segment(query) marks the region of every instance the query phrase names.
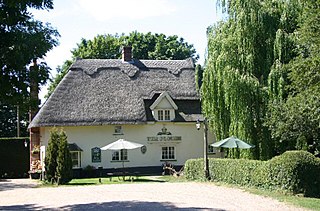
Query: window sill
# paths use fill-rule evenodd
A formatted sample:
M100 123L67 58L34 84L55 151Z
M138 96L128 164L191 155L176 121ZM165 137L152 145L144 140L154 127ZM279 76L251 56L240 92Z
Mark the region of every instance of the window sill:
M162 162L167 161L178 161L175 159L161 159L160 161Z
M79 169L83 169L80 167L75 167L71 168L76 170Z
M124 133L113 133L113 135L117 136L124 135Z
M128 160L112 160L109 162L113 163L126 162L131 162Z

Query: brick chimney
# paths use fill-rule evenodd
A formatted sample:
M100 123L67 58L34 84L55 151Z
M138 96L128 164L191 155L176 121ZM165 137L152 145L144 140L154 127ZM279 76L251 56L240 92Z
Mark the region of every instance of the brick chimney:
M130 46L124 46L122 50L122 61L125 62L131 62L132 60L132 47Z

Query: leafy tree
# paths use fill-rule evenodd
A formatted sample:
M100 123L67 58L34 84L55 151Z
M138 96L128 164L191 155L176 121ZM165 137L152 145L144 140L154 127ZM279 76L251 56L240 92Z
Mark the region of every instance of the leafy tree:
M299 27L294 34L293 38L298 54L290 63L284 66L283 70L287 72L289 83L287 87L288 91L288 97L279 102L274 102L270 107L271 111L267 123L271 131L272 136L276 141L277 145L276 150L278 154L290 149L302 149L306 150L320 157L320 129L319 125L320 119L320 99L319 95L320 91L320 37L320 1L304 1L301 14L297 20Z
M300 1L296 0L284 1L279 0L273 1L261 1L257 0L241 1L223 1L219 2L228 15L226 20L210 28L209 32L207 65L205 70L202 91L204 112L209 118L213 119L212 126L218 138L221 139L231 135L235 135L257 146L249 153L241 152L242 157L261 159L267 159L276 154L280 154L289 149L303 149L319 155L319 123L320 119L319 110L319 91L320 68L319 47L320 24L319 19L320 5L319 1ZM229 152L232 157L234 152Z
M0 100L1 104L9 105L12 107L19 105L24 111L30 106L29 95L30 78L35 77L37 82L44 85L49 77L49 68L43 61L39 66L39 70L36 75L31 76L28 67L27 67L34 58L41 58L51 49L57 45L58 32L49 25L33 19L32 14L28 11L30 8L43 10L44 9L49 10L53 8L53 0L17 0L13 1L5 0L0 2L0 82L1 86L0 93ZM11 136L15 136L16 132L13 134L7 134ZM10 118L4 121L11 122ZM27 121L27 119L23 119L23 121ZM6 130L6 128L1 129Z
M0 101L0 137L12 137L17 136L17 106L13 106L9 104L2 104ZM21 108L19 112L20 114L20 118L25 121L20 121L20 136L23 137L28 137L27 124L26 120L28 119L28 110Z
M261 1L257 0L239 1L220 1L223 11L227 13L227 19L211 27L208 31L208 52L207 65L204 74L202 88L203 108L205 115L211 119L212 127L218 139L222 139L234 135L256 146L253 150L241 150L241 157L260 159L270 159L274 154L274 143L271 138L270 133L264 122L271 96L279 100L284 94L285 77L281 65L288 63L294 55L294 46L290 36L297 27L297 19L301 5L296 5L296 1ZM229 156L234 156L234 151L229 151Z
M46 152L45 162L46 180L50 181L52 184L55 180L56 181L57 176L56 174L57 164L58 166L57 161L58 151L60 143L60 135L57 129L55 128L53 128L50 132L50 137L48 142L48 146Z
M120 59L122 54L121 51L121 47L125 45L130 45L132 48L133 57L139 59L180 59L185 59L191 57L196 61L199 57L196 52L192 44L189 44L182 39L175 35L171 36L167 36L163 34L153 34L150 32L146 34L134 31L127 35L123 34L107 35L98 35L91 40L82 39L80 43L77 44L77 48L72 50L72 59L65 61L62 67L58 67L58 73L48 88L48 93L46 97L50 96L63 77L67 74L68 70L72 63L76 58L89 59Z
M60 184L65 184L72 180L72 162L71 155L69 150L67 141L67 137L64 131L61 131L60 135L60 139L58 151L57 160L57 169L56 167L57 183Z
M202 85L203 75L204 68L199 64L197 64L195 68L195 77L197 89L200 90Z

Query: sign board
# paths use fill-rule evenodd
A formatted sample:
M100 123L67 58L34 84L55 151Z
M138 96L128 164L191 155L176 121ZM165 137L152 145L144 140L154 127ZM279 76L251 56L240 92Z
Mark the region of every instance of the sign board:
M97 147L95 147L91 149L92 161L92 163L96 163L101 162L101 149Z

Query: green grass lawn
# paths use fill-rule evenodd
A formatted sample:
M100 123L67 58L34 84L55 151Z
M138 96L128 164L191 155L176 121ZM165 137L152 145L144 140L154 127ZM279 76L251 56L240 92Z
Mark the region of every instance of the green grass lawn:
M112 176L114 177L102 178L99 181L99 178L93 178L77 179L73 179L69 184L68 182L67 186L82 185L91 185L110 184L122 184L135 183L139 183L158 182L156 183L162 182L166 182L166 180L164 179L159 179L156 177L130 177L126 176L124 181L123 178L124 177Z
M229 184L220 182L212 182L212 184L220 186L224 186L232 188L236 188L244 190L247 192L257 195L259 195L272 198L284 203L292 205L296 207L299 207L311 210L320 211L320 198L311 198L300 196L293 195L278 191L274 191L258 189L253 187L243 187L236 185Z
M288 204L291 204L298 207L307 208L307 209L320 211L320 199L318 198L311 198L299 196L285 194L280 192L272 191L268 191L250 188L246 189L244 189L251 193L258 195L260 195L273 198L278 200L279 201L284 202Z

